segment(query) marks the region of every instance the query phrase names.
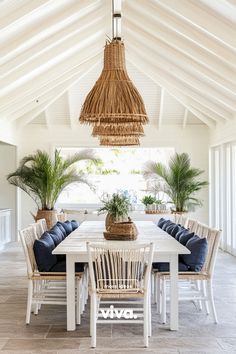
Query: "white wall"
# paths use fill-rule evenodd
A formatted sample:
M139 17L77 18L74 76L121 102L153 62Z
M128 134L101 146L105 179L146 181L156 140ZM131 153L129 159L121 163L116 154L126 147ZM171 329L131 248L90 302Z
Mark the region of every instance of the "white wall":
M12 209L11 222L12 236L12 240L16 240L16 223L17 201L17 191L15 187L9 184L5 177L16 169L16 147L8 144L0 143L0 208L7 208Z
M205 171L201 178L208 179L208 152L209 132L207 127L198 125L190 127L188 125L185 129L177 126L163 126L159 131L155 125L148 125L145 129L146 136L141 139L141 147L174 147L177 152L186 152L190 155L193 166L200 168ZM26 155L32 153L38 149L43 149L47 151L52 152L55 146L94 147L99 147L97 139L91 137L91 128L86 126L81 126L71 129L70 127L54 126L52 130L38 125L32 126L24 127L24 129L18 139L18 157L20 159ZM30 211L35 212L36 210L34 203L27 195L21 192L21 199L22 227L26 225L33 220L30 215ZM198 218L201 222L208 222L208 188L206 188L198 195L203 201L203 207L198 209L192 217Z
M222 124L218 124L216 128L210 132L210 134L209 139L210 137L209 144L210 146L214 146L217 145L231 141L236 141L236 119L232 120L227 122L228 123Z

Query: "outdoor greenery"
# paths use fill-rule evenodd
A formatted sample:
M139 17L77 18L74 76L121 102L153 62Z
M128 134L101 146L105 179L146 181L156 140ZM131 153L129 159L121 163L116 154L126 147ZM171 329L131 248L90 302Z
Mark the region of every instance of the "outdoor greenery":
M150 195L146 196L144 196L141 201L145 206L154 204L156 200L155 197L154 197Z
M78 173L74 164L79 161L84 160L90 160L95 162L99 162L99 159L95 157L94 153L90 150L84 150L65 159L61 158L59 150L55 150L53 160L47 152L39 150L37 150L35 154L28 155L21 160L19 166L15 172L11 173L6 177L9 183L18 187L24 191L34 200L37 205L39 210L53 210L56 202L61 192L70 184L76 182L90 185L84 174Z
M118 219L119 217L123 217L128 216L128 214L130 206L131 206L129 201L128 198L123 195L117 194L119 193L114 193L112 196L112 197L102 201L104 205L103 207L99 209L99 213L106 212L110 214L114 219Z
M154 179L161 180L163 184L163 191L169 196L171 204L174 204L176 212L182 212L190 210L194 210L195 207L201 205L201 201L195 197L195 193L202 189L204 187L208 185L208 181L201 181L197 178L205 171L199 170L201 169L191 167L190 159L187 153L183 153L179 154L177 153L170 158L168 167L161 163L156 163L152 161L147 162L144 169L143 173L145 178L150 179Z

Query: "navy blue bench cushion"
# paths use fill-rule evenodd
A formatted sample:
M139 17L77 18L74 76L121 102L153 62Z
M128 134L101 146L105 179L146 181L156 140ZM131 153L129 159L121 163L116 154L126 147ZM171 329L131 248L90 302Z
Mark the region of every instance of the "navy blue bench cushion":
M72 229L73 231L79 227L79 222L78 222L75 220L71 220Z
M55 244L56 247L62 240L64 240L65 237L64 234L59 227L60 226L55 225L47 232L49 232Z
M160 218L160 219L157 224L158 227L162 228L164 224L167 220L163 218Z
M191 271L200 272L204 264L207 255L208 247L208 243L206 238L200 238L199 236L195 235L184 245L191 251L191 254L181 255L180 257L181 261L185 263L189 267Z
M66 232L67 237L73 230L73 228L71 222L68 220L64 222L59 222Z
M48 232L44 232L44 233L39 240L35 240L33 248L37 265L40 272L46 272L50 271L51 268L56 265L57 261L57 256L52 254L52 252L55 247L54 241L53 240L51 236Z
M167 220L162 227L163 230L166 231L167 227L173 223L171 220Z
M58 221L56 224L57 228L58 226L59 228L62 232L64 236L64 239L67 235L65 228L62 226L61 222Z
M52 272L66 272L66 262L65 260L63 261L58 262L49 270ZM83 272L84 270L84 263L75 263L75 272Z
M188 241L194 236L194 232L189 232L189 230L187 230L183 232L179 238L179 242L183 245L185 246Z
M173 223L171 224L166 228L166 232L172 236L175 237L176 234L179 230L179 226L177 224Z
M156 262L158 263L153 263L152 265L154 270L156 270L160 272L169 272L169 263L167 262ZM189 271L189 267L184 263L180 261L179 261L178 265L178 269L180 272Z

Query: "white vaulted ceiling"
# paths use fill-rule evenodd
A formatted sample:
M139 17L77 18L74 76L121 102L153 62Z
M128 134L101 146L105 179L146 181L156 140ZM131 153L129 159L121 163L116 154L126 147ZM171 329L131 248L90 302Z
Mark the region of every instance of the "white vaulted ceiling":
M159 127L170 124L185 125L203 124L213 129L218 122L224 123L236 117L236 0L122 0L122 32L126 50L127 67L129 74L143 97L151 123ZM111 36L111 0L5 0L0 2L0 37L1 55L0 59L1 69L0 117L1 121L14 122L19 129L28 124L40 124L49 127L55 125L68 125L73 128L79 125L78 120L80 109L86 95L102 70L103 50L106 39Z

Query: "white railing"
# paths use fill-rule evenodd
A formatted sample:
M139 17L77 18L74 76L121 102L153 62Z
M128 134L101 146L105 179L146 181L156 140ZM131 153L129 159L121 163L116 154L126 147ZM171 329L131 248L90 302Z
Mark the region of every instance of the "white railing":
M6 243L11 241L11 209L0 209L0 247Z

